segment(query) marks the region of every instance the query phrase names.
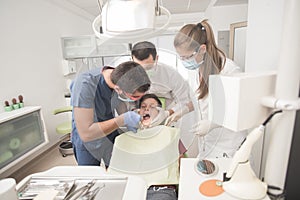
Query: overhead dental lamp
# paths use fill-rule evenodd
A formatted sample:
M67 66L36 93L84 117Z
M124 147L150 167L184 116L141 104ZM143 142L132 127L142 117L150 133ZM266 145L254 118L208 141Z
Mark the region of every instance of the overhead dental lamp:
M139 40L143 38L152 37L165 30L166 30L170 22L171 15L169 11L165 8L158 4L158 0L108 0L102 8L101 4L101 13L97 16L93 22L92 27L95 34L98 38L103 39L110 39L126 41ZM159 27L155 27L156 17L160 16L161 14L165 14L167 17L166 23Z

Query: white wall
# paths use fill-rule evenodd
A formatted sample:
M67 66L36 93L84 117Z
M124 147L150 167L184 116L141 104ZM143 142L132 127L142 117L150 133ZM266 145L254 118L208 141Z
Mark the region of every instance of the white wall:
M212 27L214 32L216 41L217 41L218 35L218 31L229 31L230 29L230 24L240 22L247 21L248 13L248 4L226 5L228 6L213 6L214 2L212 0L212 2L207 10L206 9L205 15Z
M85 34L92 34L91 21L85 19L57 6L53 2L45 0L29 0L25 1L13 0L1 0L0 3L0 62L0 101L2 106L0 106L0 112L4 112L3 106L5 100L11 101L12 98L17 97L21 93L24 97L25 106L34 105L38 105L42 106L42 110L44 115L46 126L50 141L49 146L57 142L60 135L56 134L55 129L56 125L63 121L67 120L67 115L60 115L54 116L52 113L54 109L66 105L64 96L65 88L65 77L63 77L61 66L62 54L60 38L64 36L84 35Z
M281 39L283 19L284 0L249 0L248 19L247 44L246 42L246 57L245 72L265 71L277 69Z

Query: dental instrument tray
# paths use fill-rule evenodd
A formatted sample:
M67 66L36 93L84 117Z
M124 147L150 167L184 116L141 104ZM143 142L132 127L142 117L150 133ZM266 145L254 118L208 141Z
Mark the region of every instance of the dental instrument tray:
M122 199L125 189L127 182L127 177L120 177L116 178L99 176L91 177L44 177L34 176L29 179L24 185L17 190L18 194L19 200L31 200L35 198L39 193L49 190L54 190L59 191L54 200L63 200L86 199L86 200L93 199L95 200L100 199L107 199L107 198L116 200L118 199ZM114 194L113 198L110 194Z
M31 177L27 182L18 192L18 196L20 200L25 199L33 199L40 193L44 191L53 189L58 191L58 194L56 195L56 199L64 199L64 198L71 190L74 186L74 180L70 179L53 179L48 177L42 178L44 177Z

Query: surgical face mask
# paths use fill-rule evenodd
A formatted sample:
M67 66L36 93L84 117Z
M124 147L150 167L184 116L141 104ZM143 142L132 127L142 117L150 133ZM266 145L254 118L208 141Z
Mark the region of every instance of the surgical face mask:
M193 58L186 60L181 60L183 65L186 69L193 70L197 69L201 66L200 65L204 63L204 60L200 61L200 63L197 62L194 56Z
M151 77L154 75L157 67L157 62L156 62L153 64L147 65L145 68L145 70L148 76Z
M134 102L136 101L129 98L130 97L126 97L124 98L120 96L122 95L118 94L118 99L124 102Z
M150 77L152 77L154 75L155 71L155 69L151 68L153 69L150 69L146 70L147 75Z

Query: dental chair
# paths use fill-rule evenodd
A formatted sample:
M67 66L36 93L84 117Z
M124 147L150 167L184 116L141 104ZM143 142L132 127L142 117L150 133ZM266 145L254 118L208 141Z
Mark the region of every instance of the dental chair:
M179 139L179 129L160 125L159 126L137 131L137 133L129 132L131 131L122 134L116 138L113 149L109 167L107 171L112 174L121 174L138 176L144 179L149 187L152 185L177 185L179 181L179 161L178 163L179 155L178 147Z
M73 149L72 143L71 143L70 139L72 128L72 124L71 120L69 121L67 121L60 124L56 127L56 133L64 135L61 137L66 138L66 139L62 141L59 145L59 151L63 157L67 157L65 156L74 154ZM68 106L60 108L54 110L53 113L55 115L68 112L72 112L72 106ZM66 135L67 133L67 137Z

